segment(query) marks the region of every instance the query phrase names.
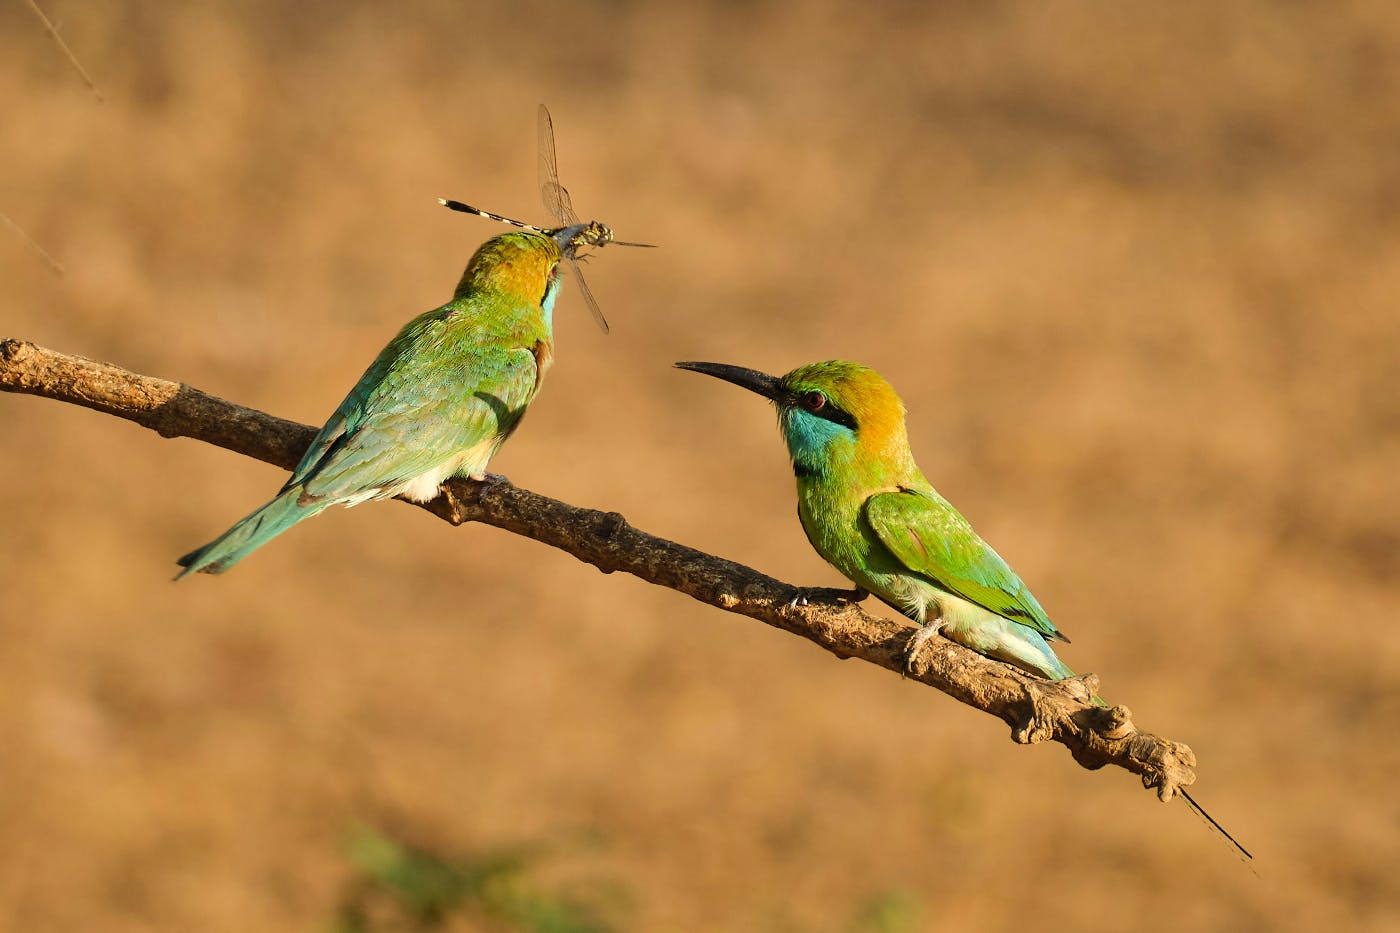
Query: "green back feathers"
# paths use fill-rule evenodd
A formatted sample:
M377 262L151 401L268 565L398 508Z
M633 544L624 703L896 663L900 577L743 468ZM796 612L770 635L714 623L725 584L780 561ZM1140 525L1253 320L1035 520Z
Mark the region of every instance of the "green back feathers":
M866 502L865 519L880 541L904 566L949 591L1006 618L1034 628L1044 636L1064 640L1034 596L1007 563L977 535L965 518L948 502L930 488L925 490L905 490L874 495Z
M552 361L551 309L557 283L558 245L549 237L527 231L514 231L487 240L472 257L450 303L412 319L379 354L312 443L284 489L301 484L305 499L350 499L430 473L458 454L489 455L514 429Z

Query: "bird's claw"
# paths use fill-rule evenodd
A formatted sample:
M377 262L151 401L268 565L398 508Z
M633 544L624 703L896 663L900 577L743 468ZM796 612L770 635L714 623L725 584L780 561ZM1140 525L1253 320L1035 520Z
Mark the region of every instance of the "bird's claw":
M912 634L906 643L903 655L903 665L901 673L902 678L918 675L915 666L918 656L931 640L938 635L942 623L936 622L929 624L923 625Z
M794 611L800 606L804 607L810 604L805 591L799 590L797 594L786 604L788 609Z
M509 479L502 474L491 473L485 471L481 471L477 473L471 474L469 478L474 482L481 483L509 483Z

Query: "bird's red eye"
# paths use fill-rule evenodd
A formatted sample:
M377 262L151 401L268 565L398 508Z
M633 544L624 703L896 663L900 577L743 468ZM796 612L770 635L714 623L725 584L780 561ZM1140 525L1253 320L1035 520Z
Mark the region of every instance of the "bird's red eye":
M827 400L825 396L822 392L813 390L804 394L801 399L801 403L804 408L812 412L819 412L826 406Z

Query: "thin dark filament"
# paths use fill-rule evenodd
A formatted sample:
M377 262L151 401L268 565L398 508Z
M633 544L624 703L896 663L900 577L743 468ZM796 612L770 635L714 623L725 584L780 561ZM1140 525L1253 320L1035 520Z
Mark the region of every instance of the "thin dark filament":
M104 98L93 80L83 67L59 33L56 26L51 22L35 0L26 0L29 6L41 22L45 29L78 74L91 90L99 102L103 102Z
M1182 788L1176 788L1190 809L1206 822L1210 827L1228 842L1247 863L1253 860L1252 854L1247 850L1219 823L1207 812Z
M64 267L23 229L5 214L0 213L0 222L7 226L26 243L28 247L45 261L56 274L64 275Z

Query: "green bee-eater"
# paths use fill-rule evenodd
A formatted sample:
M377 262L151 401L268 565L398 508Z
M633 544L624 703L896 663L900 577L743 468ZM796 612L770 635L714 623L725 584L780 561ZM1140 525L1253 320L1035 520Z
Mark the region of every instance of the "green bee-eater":
M868 591L920 624L907 649L906 666L928 640L938 633L973 650L1053 680L1075 676L1051 649L1050 641L1067 641L1020 578L922 474L915 462L907 439L904 404L889 383L873 369L851 362L829 361L800 367L779 378L742 367L706 362L680 362L677 367L710 375L750 390L774 402L796 478L799 518L810 543L823 558L864 591ZM1250 854L1179 787L1187 803L1247 859Z
M400 496L420 503L434 498L442 481L454 476L483 477L489 460L515 428L535 395L553 357L552 313L559 286L559 264L581 246L594 245L584 224L553 231L514 231L487 240L471 258L450 302L410 321L377 357L323 427L278 495L207 545L179 559L183 577L193 572L222 573L283 531L329 507Z
M1074 675L1049 646L1051 640L1066 641L1020 578L925 478L916 465L907 440L904 405L889 383L871 368L848 362L834 361L804 366L780 378L739 367L712 363L683 362L675 365L730 381L774 401L796 476L799 518L809 540L818 553L854 583L920 623L922 629L910 647L910 658L934 631L979 652L1054 680Z

